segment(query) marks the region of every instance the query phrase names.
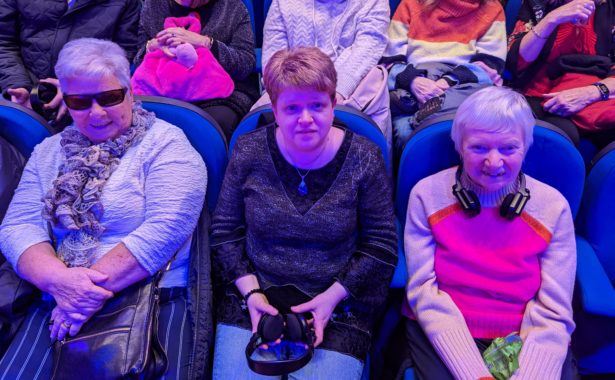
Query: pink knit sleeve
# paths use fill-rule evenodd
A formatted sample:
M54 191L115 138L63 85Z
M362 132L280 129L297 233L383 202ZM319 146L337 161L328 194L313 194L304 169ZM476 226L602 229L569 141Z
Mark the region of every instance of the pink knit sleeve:
M524 343L519 357L519 368L511 378L511 380L531 379L560 380L561 372L570 342L570 336L575 326L572 317L572 309L571 305L576 267L576 246L574 234L574 227L570 209L564 198L561 197L560 215L553 229L551 241L548 248L542 255L540 259L541 275L541 285L534 299L529 302L525 311L520 333Z
M428 179L420 182L413 190L410 196L404 235L404 246L409 279L407 287L407 297L413 312L428 338L442 360L456 379L475 380L479 378L491 376L473 339L461 313L448 294L439 289L434 267L434 255L436 243L428 219L428 213L426 204L445 188L451 188L440 184L435 184Z

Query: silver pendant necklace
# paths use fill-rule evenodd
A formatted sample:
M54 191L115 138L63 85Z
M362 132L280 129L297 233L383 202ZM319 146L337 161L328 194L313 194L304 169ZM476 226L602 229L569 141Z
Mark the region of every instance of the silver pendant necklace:
M309 192L308 186L305 181L306 176L309 174L312 169L308 169L303 175L299 169L294 162L290 153L286 146L283 135L280 140L284 143L282 144L290 162L290 163L296 170L301 179L299 184L297 190L300 196L305 197ZM326 148L328 144L329 138L329 134L327 134L326 140L323 144L322 148L318 154L310 164L311 165L316 162L322 155Z

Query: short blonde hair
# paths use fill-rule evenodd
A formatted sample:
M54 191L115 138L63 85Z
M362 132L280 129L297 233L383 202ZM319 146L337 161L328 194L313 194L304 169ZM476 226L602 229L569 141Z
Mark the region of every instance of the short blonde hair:
M492 133L504 133L521 129L524 141L524 149L526 154L533 141L533 129L536 122L530 107L523 95L509 88L503 87L489 86L476 92L463 101L456 112L451 131L451 137L458 153L462 154L462 142L464 131L469 130L482 131Z
M314 47L301 47L287 50L281 50L274 53L265 68L263 76L265 88L269 95L274 106L281 92L288 87L309 88L329 94L332 100L336 98L337 74L333 63L330 58L319 49Z

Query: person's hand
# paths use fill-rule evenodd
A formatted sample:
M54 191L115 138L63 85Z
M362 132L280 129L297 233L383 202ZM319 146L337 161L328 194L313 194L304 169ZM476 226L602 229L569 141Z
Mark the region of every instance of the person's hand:
M291 311L295 313L305 313L310 312L313 316L312 324L315 332L316 338L313 346L316 347L321 344L324 338L324 331L333 312L338 303L348 295L347 291L342 285L336 282L324 292L319 294L310 301L291 307Z
M558 116L567 117L577 113L600 98L599 90L594 86L585 86L557 92L545 94L542 96L548 99L542 107L547 111Z
M67 312L56 306L52 311L49 324L50 336L51 340L63 340L67 335L76 336L83 326L100 308L88 313Z
M160 44L170 47L176 47L183 43L187 43L191 44L195 47L209 47L211 42L210 37L193 32L180 27L171 27L173 28L168 28L158 33L156 37Z
M435 82L435 83L438 87L444 91L445 91L450 88L450 86L447 81L441 78L436 81Z
M341 103L342 105L345 99L343 95L342 95L338 92L336 92L336 103L341 105Z
M15 103L28 108L32 109L30 102L30 93L27 89L23 88L12 88L7 89L7 93L11 96L11 102Z
M46 78L40 80L40 82L49 84L54 86L57 88L57 92L54 98L48 103L43 106L46 109L53 109L58 108L58 112L57 112L55 120L58 121L67 113L67 108L63 101L63 94L61 90L59 80L55 78Z
M60 309L68 313L79 313L85 315L92 314L101 308L105 301L113 297L112 292L98 285L108 279L108 276L92 269L79 267L67 268L59 272L53 282L49 287L48 291L54 298Z
M570 23L583 24L587 23L588 19L595 12L595 4L594 0L573 0L564 4L552 11L545 17L549 21L557 25L570 22Z
M417 77L413 79L410 88L412 93L421 104L434 97L442 95L445 91L439 87L436 82L428 78L422 77Z
M481 61L476 61L471 63L481 68L488 76L492 82L495 86L502 86L503 84L503 80L502 78L496 70L488 66L488 65Z

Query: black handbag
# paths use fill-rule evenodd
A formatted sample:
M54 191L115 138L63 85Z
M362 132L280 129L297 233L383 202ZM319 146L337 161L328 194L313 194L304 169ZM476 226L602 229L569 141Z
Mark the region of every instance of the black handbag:
M158 338L159 292L158 283L164 271L160 271L152 279L151 277L126 288L105 303L104 307L85 324L77 335L55 343L54 358L53 380L85 379L94 380L133 379L151 379L161 377L167 371L167 357Z
M8 262L4 261L0 266L0 358L3 355L23 321L31 304L40 297L40 293L37 288L19 277Z

